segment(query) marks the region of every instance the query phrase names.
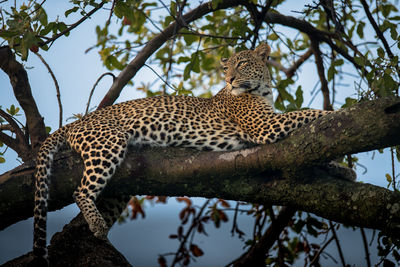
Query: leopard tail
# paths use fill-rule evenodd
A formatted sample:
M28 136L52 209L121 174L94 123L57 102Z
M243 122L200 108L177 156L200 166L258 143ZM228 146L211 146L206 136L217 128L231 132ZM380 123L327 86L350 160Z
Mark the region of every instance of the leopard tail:
M58 151L60 147L66 144L66 137L67 127L64 127L57 130L44 141L39 150L36 161L35 178L34 216L34 238L33 247L34 261L39 263L35 265L47 265L46 229L47 211L47 205L49 193L49 178L54 154Z

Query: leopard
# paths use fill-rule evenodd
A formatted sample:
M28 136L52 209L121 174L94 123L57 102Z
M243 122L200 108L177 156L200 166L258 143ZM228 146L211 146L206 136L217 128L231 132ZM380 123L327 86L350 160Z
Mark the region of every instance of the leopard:
M180 95L163 95L131 100L98 109L75 121L60 128L50 135L42 144L36 157L34 211L34 236L33 253L36 260L43 263L47 263L46 231L47 207L52 162L55 154L63 147L69 147L81 156L84 168L80 184L73 193L74 200L81 211L93 235L100 239L107 240L108 226L96 206L96 200L124 159L129 146L185 147L205 151L226 151L243 149L252 145L269 144L281 140L293 131L306 124L332 112L329 111L309 109L282 113L275 112L272 90L271 78L268 66L268 60L271 50L270 45L262 44L253 50L244 50L233 54L228 58L220 59L225 78L225 86L215 95L209 98Z

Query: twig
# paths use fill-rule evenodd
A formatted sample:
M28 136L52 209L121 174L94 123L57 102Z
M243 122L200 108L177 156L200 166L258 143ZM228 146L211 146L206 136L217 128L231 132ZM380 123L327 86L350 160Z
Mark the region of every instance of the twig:
M179 260L177 256L180 251L182 251L186 243L188 238L189 238L190 234L193 230L198 224L198 222L204 210L208 205L208 204L210 201L210 199L207 199L199 211L196 217L193 218L192 223L190 227L185 235L182 240L179 248L178 249L173 261L171 265L173 267Z
M390 149L391 155L391 159L392 175L392 182L393 190L396 191L397 191L396 182L395 166L394 161L394 150L392 146Z
M322 54L319 48L319 42L311 37L311 47L313 51L315 57L315 61L317 68L319 77L321 84L321 89L323 96L323 109L326 110L333 110L330 100L329 92L328 83L325 77L325 72L322 58L321 54Z
M384 46L387 53L390 58L392 59L394 56L387 41L373 17L369 10L369 7L365 0L360 0L361 3L367 16L367 17L375 31L378 37L381 41Z
M360 227L360 229L363 241L364 248L365 252L365 256L367 263L367 267L371 267L370 254L368 249L368 245L364 229L363 227Z
M317 253L309 264L309 266L313 266L316 261L318 260L320 255L329 244L333 239L334 241L334 237L332 236L318 251Z
M0 132L0 140L5 144L17 152L17 153L24 161L28 159L30 150L31 150L29 145L27 136L23 133L14 120L11 116L1 109L0 110L0 117L2 117L8 122L10 127L12 128L14 133L16 134L16 138L13 138L6 134L1 131Z
M237 216L240 203L238 200L236 203L236 206L234 210L235 211L234 214L232 226L231 232L232 236L234 235L235 231L236 228L237 230Z
M36 9L29 13L29 17L30 16L34 13L38 11L43 5L46 1L47 0L43 0L37 7Z
M14 130L13 132L16 134L17 140L18 142L22 142L26 140L25 135L21 130L17 124L14 120L11 115L7 114L6 112L1 109L0 110L0 116L4 118ZM27 146L28 146L27 142L26 145Z
M219 39L234 40L244 40L247 38L240 37L222 36L207 34L200 33L193 30L190 31L192 32L179 32L178 35L196 35L200 37L206 37Z
M95 89L98 84L102 78L106 76L107 75L108 75L112 76L113 80L113 83L116 78L114 74L110 72L106 72L108 73L103 73L96 81L90 92L89 98L87 104L85 112L85 115L87 115L89 110L91 99L93 95Z
M381 41L390 59L393 59L394 55L392 52L388 43L382 32L377 24L369 10L369 7L365 0L360 0L361 3L367 16L367 17L375 31L378 37ZM400 70L398 66L396 66L396 68L399 78L400 76Z
M332 222L333 221L329 220L329 223L333 237L335 240L335 241L340 258L342 263L343 267L346 267L346 265L344 257L339 240L336 233L335 226Z
M163 82L171 89L174 91L177 91L177 89L172 86L157 73L153 68L146 64L143 65L147 67L155 74L156 74L157 77Z
M107 2L102 2L98 5L99 6L94 8L83 17L75 23L63 31L57 34L51 38L44 42L39 43L39 46L43 46L48 44L51 42L55 41L55 40L69 32L78 26L92 15L97 11L103 7L103 5Z
M286 68L283 66L278 62L274 60L267 60L267 63L273 66L278 68L280 70L285 73L286 77L289 78L293 77L296 72L299 68L312 54L312 50L310 47L304 54L300 56L298 60L297 60L288 68Z
M59 128L63 127L62 126L63 118L63 110L62 106L60 90L58 82L54 74L54 73L48 64L41 55L37 52L35 52L36 56L38 56L47 69L51 76L55 85L56 90L57 94L56 94L59 107Z
M0 125L0 131L8 131L15 132L14 128L9 124L5 124L7 125Z
M111 20L114 9L116 2L116 0L114 0L112 1L112 5L111 7L109 16L107 20L106 25L109 25Z
M242 266L261 266L263 263L265 266L265 258L266 252L268 252L280 235L294 215L297 210L290 207L283 207L265 232L260 238L259 241L246 252L244 253L238 258L227 265L228 266L233 266L237 267Z

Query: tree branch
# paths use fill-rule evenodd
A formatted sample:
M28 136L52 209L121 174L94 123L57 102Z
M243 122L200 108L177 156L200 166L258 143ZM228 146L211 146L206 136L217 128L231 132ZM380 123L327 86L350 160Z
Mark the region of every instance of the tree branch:
M381 41L384 46L387 53L391 60L394 56L387 41L379 27L373 17L369 10L369 7L365 0L360 0L360 1L367 16L367 17L375 31L378 37Z
M288 223L295 214L296 210L292 208L288 207L284 207L280 212L276 219L272 221L272 222L266 231L261 237L256 244L251 247L248 251L243 254L237 259L227 266L231 265L237 267L244 266L261 266L265 265L265 261L267 253L278 239L282 231L287 227Z
M328 83L325 77L325 71L323 63L322 54L319 47L319 42L311 37L311 48L315 57L315 61L317 68L318 73L321 84L321 89L323 96L323 109L326 110L333 110L333 108L330 102L329 90Z
M282 205L314 213L319 216L335 221L352 225L396 232L400 223L400 215L397 211L400 206L400 194L380 187L335 178L314 166L347 154L392 146L400 144L400 98L383 98L378 100L364 102L352 107L324 117L302 128L278 143L230 152L200 152L187 149L174 148L130 149L126 159L106 188L104 195L110 197L124 194L153 195L181 195L223 198L265 204ZM0 176L0 207L0 229L20 219L33 215L33 164L8 172ZM61 153L53 164L53 173L50 195L57 195L49 201L49 209L60 208L72 202L72 193L80 181L83 168L80 157L75 154ZM379 120L371 120L370 117L379 117Z
M56 90L56 95L59 107L59 128L63 127L62 126L63 120L63 111L61 99L61 95L59 85L54 73L48 64L45 60L38 52L34 52L36 55L42 62L44 64L53 80Z
M0 140L17 152L17 153L21 158L26 160L29 159L30 153L30 148L25 135L11 116L1 109L0 110L0 117L4 118L9 124L8 125L16 135L16 139L9 136L2 132L0 132Z
M30 135L32 154L36 154L35 153L42 141L44 141L47 136L42 116L40 114L32 94L27 74L22 64L16 61L14 56L8 46L0 47L0 67L9 77L13 88L14 94L21 107L24 111L26 119L27 130ZM24 161L29 159L27 158L23 158Z
M277 68L283 72L284 72L287 78L289 78L293 77L296 72L303 63L311 56L313 52L311 48L310 48L302 55L288 68L286 68L280 64L276 61L272 60L267 60L267 64L268 64Z
M98 6L94 8L83 17L79 20L66 29L47 40L45 42L39 43L39 46L43 46L48 44L54 41L60 37L65 35L78 26L96 12L103 7L103 6L106 2L107 1L102 1Z

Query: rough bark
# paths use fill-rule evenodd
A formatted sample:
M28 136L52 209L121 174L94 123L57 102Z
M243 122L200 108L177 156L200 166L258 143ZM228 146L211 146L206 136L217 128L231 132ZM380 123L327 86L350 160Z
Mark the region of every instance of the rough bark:
M95 238L88 228L88 227L81 213L77 217L72 220L69 224L64 227L62 232L56 233L51 240L50 246L48 248L50 266L91 266L95 267L102 266L131 266L130 264L120 252L114 248L112 244ZM1 265L4 267L14 267L27 266L33 258L32 252L30 252Z
M162 195L174 196L179 195L211 197L288 206L307 211L331 220L357 226L388 230L396 230L400 222L400 194L376 186L337 179L313 166L347 154L371 150L400 144L400 98L387 98L361 103L354 107L336 112L302 128L281 142L264 146L259 146L239 151L214 153L175 148L158 149L154 148L142 149L131 149L125 161L103 194L111 197L123 194ZM0 228L32 215L33 206L33 164L4 173L0 178ZM83 168L79 155L66 152L60 154L54 162L50 196L58 196L50 199L50 209L60 208L72 202L72 192L79 182ZM380 120L370 120L376 116Z

